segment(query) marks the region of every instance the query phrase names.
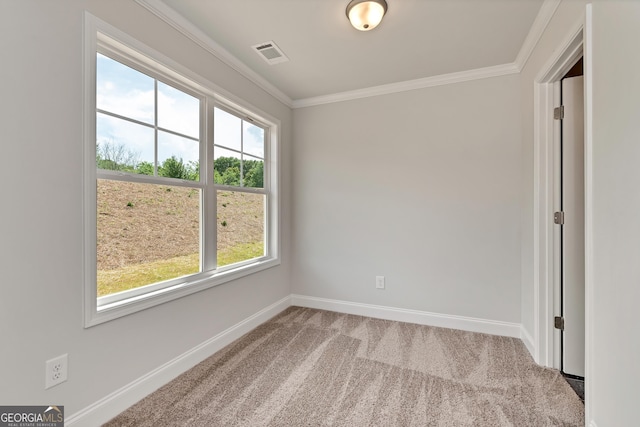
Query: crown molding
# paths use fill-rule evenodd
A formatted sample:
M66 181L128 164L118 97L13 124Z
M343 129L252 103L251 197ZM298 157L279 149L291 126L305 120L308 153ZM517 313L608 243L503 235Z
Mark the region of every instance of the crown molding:
M283 92L254 71L188 20L167 5L161 0L134 0L139 4L174 28L227 65L290 108L300 108L370 97L463 82L518 73L523 69L562 0L544 0L536 18L514 62L506 64L429 77L320 96L293 100Z
M136 0L134 1L152 13L214 56L287 106L292 108L293 102L287 95L250 68L210 37L181 15L160 0Z
M540 9L528 34L523 43L514 63L518 68L520 72L523 69L532 53L542 36L546 28L550 22L562 0L545 0Z
M388 84L316 97L294 100L293 103L293 108L300 108L331 103L389 94L444 85L512 74L516 74L521 70L513 63L476 69L401 82Z
M515 74L521 72L540 39L562 0L544 0L531 28L516 58L513 63L430 77L385 85L321 96L295 100L293 102L293 108L300 108L350 100L400 92L431 87L511 74Z

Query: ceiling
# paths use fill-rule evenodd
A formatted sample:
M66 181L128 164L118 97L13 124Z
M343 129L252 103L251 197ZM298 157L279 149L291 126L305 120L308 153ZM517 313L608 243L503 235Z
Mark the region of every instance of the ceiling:
M289 104L354 91L510 64L515 62L534 24L545 0L387 0L388 10L381 24L370 32L360 32L351 27L345 13L348 0L137 0L156 13L161 9L163 18L178 22L180 29L208 44L217 55ZM291 61L270 65L253 50L251 46L273 40Z

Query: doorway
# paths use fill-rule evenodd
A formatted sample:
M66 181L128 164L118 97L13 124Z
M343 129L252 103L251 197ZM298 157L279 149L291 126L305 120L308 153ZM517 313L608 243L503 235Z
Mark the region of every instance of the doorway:
M584 145L585 153L584 165L585 171L585 246L585 360L584 385L585 419L590 420L591 373L593 341L591 337L594 329L593 306L593 144L592 116L593 112L593 70L591 5L587 5L584 16L578 17L574 26L566 32L566 38L561 41L534 78L534 150L533 263L533 298L534 320L532 334L528 337L526 328L524 337L533 343L530 348L536 362L541 365L562 370L560 333L554 326L554 317L560 313L559 289L556 285L558 274L555 270L555 258L559 250L555 238L557 226L554 222L553 214L558 205L555 199L556 163L559 156L554 150L555 142L559 139L560 126L554 118L554 107L559 105L560 98L559 83L580 59L584 57L584 74L583 78L585 99L584 112L585 124Z

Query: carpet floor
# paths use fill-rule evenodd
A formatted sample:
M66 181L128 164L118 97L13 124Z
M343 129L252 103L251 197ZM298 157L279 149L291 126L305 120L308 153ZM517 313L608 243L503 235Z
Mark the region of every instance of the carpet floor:
M105 426L390 426L584 426L584 405L558 371L536 365L521 341L517 339L378 319L298 307L291 307L162 387L110 421Z

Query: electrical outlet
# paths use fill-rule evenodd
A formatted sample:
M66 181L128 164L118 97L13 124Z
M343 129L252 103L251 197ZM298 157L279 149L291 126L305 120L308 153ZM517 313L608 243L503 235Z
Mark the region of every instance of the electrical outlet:
M385 277L383 276L376 276L376 288L379 289L385 289Z
M67 380L68 357L67 353L56 358L46 361L45 380L45 390L52 387Z

